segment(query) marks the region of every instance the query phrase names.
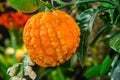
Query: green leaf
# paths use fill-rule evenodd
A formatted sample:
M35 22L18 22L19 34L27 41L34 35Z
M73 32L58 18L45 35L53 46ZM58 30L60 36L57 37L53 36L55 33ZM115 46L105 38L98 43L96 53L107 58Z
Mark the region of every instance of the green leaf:
M0 55L0 73L3 75L5 80L8 80L8 75L6 74L8 66L9 66L7 61L5 57L1 54Z
M60 65L60 68L66 70L70 71L74 71L75 70L71 67L70 60L67 61L63 64Z
M112 60L109 55L107 55L104 60L101 66L100 75L101 76L105 75L109 69L111 65Z
M45 5L43 1L39 0L18 0L20 1L12 0L8 0L8 1L12 7L19 11L27 13L29 13L33 12L37 10L41 7Z
M117 4L117 8L118 10L120 15L120 0L115 0L118 5Z
M117 58L119 58L119 54L116 54L113 60L111 65L112 69L111 70L111 74L113 74L114 70L120 62L120 60Z
M107 8L100 6L102 7L98 7L97 9L88 9L83 12L78 16L77 21L79 26L83 29L90 31L92 30L93 23L97 15L97 13L101 11L106 9Z
M88 45L86 43L87 41L86 40L88 40L88 39L86 39L87 38L87 36L85 37L85 35L88 35L86 31L83 32L81 31L81 33L82 35L81 35L81 42L80 42L80 47L77 49L76 53L78 57L78 59L82 67L84 66L84 58L85 58L85 54L86 54L86 46ZM85 32L86 32L86 33ZM85 34L84 34L85 33Z
M44 6L40 8L39 11L40 12L45 12L46 8L46 6Z
M88 69L84 74L85 77L87 78L91 78L99 75L100 73L101 66L99 65L95 65L97 66L94 66Z
M106 10L109 14L111 21L113 24L114 12L115 9L108 9L110 10ZM102 6L109 8L112 8L115 7L110 4L101 2ZM114 0L110 0L112 1Z
M90 33L90 32L92 29L93 24L94 20L97 15L98 12L107 8L102 7L99 7L98 9L90 9L86 10L79 15L76 21L77 21L79 26L80 26L81 30L81 34L83 35L79 36L82 38L80 38L81 40L80 47L78 49L76 53L77 53L78 57L79 60L81 65L83 66L84 62L84 58L86 53L86 47L88 44L88 37Z
M70 61L70 65L73 69L76 65L78 60L77 54L75 54L71 57Z
M41 80L44 77L49 74L49 73L52 72L53 68L47 68L44 71L42 71L43 68L41 68L40 70L38 70L38 73L36 73L41 75L38 75L38 76L36 80ZM41 70L41 71L40 71Z
M9 66L7 62L6 57L4 57L0 52L0 63L6 66L7 68Z
M120 80L120 61L117 66L114 70L112 75L111 76L111 80Z
M66 3L61 0L52 0L55 1L59 4L61 5L65 5Z
M86 10L79 15L77 19L78 25L81 26L82 29L89 30L91 31L93 22L96 16L96 14L94 14L94 9L90 9Z
M119 53L120 53L120 30L118 30L118 31L114 33L114 34L111 38L109 44L112 49Z
M65 78L61 70L62 69L58 67L56 70L52 71L52 73L51 74L53 79L51 80L65 80Z
M93 16L93 12L94 10L93 9L90 9L86 10L79 15L77 19L78 25L79 25L81 29L81 34L83 35L80 36L81 40L80 46L76 52L78 56L78 58L80 62L80 63L83 67L84 62L84 58L86 53L86 48L87 44L86 44L88 39L87 39L89 35L90 31L90 27L89 23L91 19L92 14Z
M115 9L111 9L109 10L108 10L110 17L112 23L113 23L114 13Z

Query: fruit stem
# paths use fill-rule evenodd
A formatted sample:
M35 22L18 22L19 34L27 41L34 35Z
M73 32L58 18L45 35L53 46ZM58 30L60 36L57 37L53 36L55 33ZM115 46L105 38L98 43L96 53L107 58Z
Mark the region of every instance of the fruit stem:
M49 8L51 11L55 10L57 9L53 6L47 1L46 3L45 1L45 6Z

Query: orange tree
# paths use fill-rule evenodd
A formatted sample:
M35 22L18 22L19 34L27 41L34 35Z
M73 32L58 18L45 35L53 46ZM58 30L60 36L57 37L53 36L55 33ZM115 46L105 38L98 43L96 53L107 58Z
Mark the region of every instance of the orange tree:
M120 14L120 1L118 0L78 0L66 2L67 1L57 0L52 0L48 1L40 0L23 0L19 1L13 0L8 0L8 1L12 7L19 11L27 13L33 13L33 17L29 19L25 26L23 33L23 39L27 49L30 56L31 57L27 56L23 59L23 62L16 65L8 69L8 73L9 73L11 77L10 79L33 79L40 80L38 79L69 80L80 79L84 80L91 79L93 80L97 75L97 78L102 78L107 75L111 80L119 80L120 63L119 59L120 51L120 38L119 40L120 34L119 26ZM90 50L88 49L92 49L94 51L91 53L100 53L101 50L104 54L105 53L100 63L93 61L92 65L90 65L86 70L86 59L85 59L88 54ZM99 28L94 36L91 36L91 34L94 30L95 19L99 18L98 17L104 22L104 26L100 23L95 24L101 26L101 28ZM102 45L97 43L101 43L107 46L106 50L105 48L96 48L96 43L98 47ZM73 12L75 16L74 19L69 15L73 14ZM65 9L66 13L62 11L60 11ZM40 65L36 67L35 63ZM76 75L81 75L77 78ZM96 60L98 57L100 56L96 56ZM46 68L41 68L43 67L48 67ZM72 54L73 56L71 59ZM63 63L64 61L64 64L60 64ZM96 4L98 5L93 5ZM52 67L55 66L57 67ZM48 77L43 77L46 76Z

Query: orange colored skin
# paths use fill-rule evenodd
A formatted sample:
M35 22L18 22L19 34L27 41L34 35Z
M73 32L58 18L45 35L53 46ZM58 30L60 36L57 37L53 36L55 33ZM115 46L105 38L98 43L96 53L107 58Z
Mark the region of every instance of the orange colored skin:
M78 26L72 17L64 12L59 10L56 10L52 12L42 12L35 15L30 18L27 22L24 28L23 35L23 39L28 51L28 53L34 62L40 66L45 67L50 67L57 66L61 64L70 59L73 54L74 54L76 50L79 45L80 39L80 30Z

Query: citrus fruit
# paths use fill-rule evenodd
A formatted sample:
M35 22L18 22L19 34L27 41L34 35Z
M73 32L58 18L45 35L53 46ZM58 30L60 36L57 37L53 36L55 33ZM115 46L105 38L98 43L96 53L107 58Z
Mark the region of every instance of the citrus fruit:
M52 12L41 12L32 16L27 22L24 28L23 35L23 40L25 44L28 51L28 53L33 61L40 66L45 67L50 67L57 66L61 64L70 59L72 55L76 52L77 47L79 46L80 40L80 29L72 17L63 11L59 10L56 10Z

